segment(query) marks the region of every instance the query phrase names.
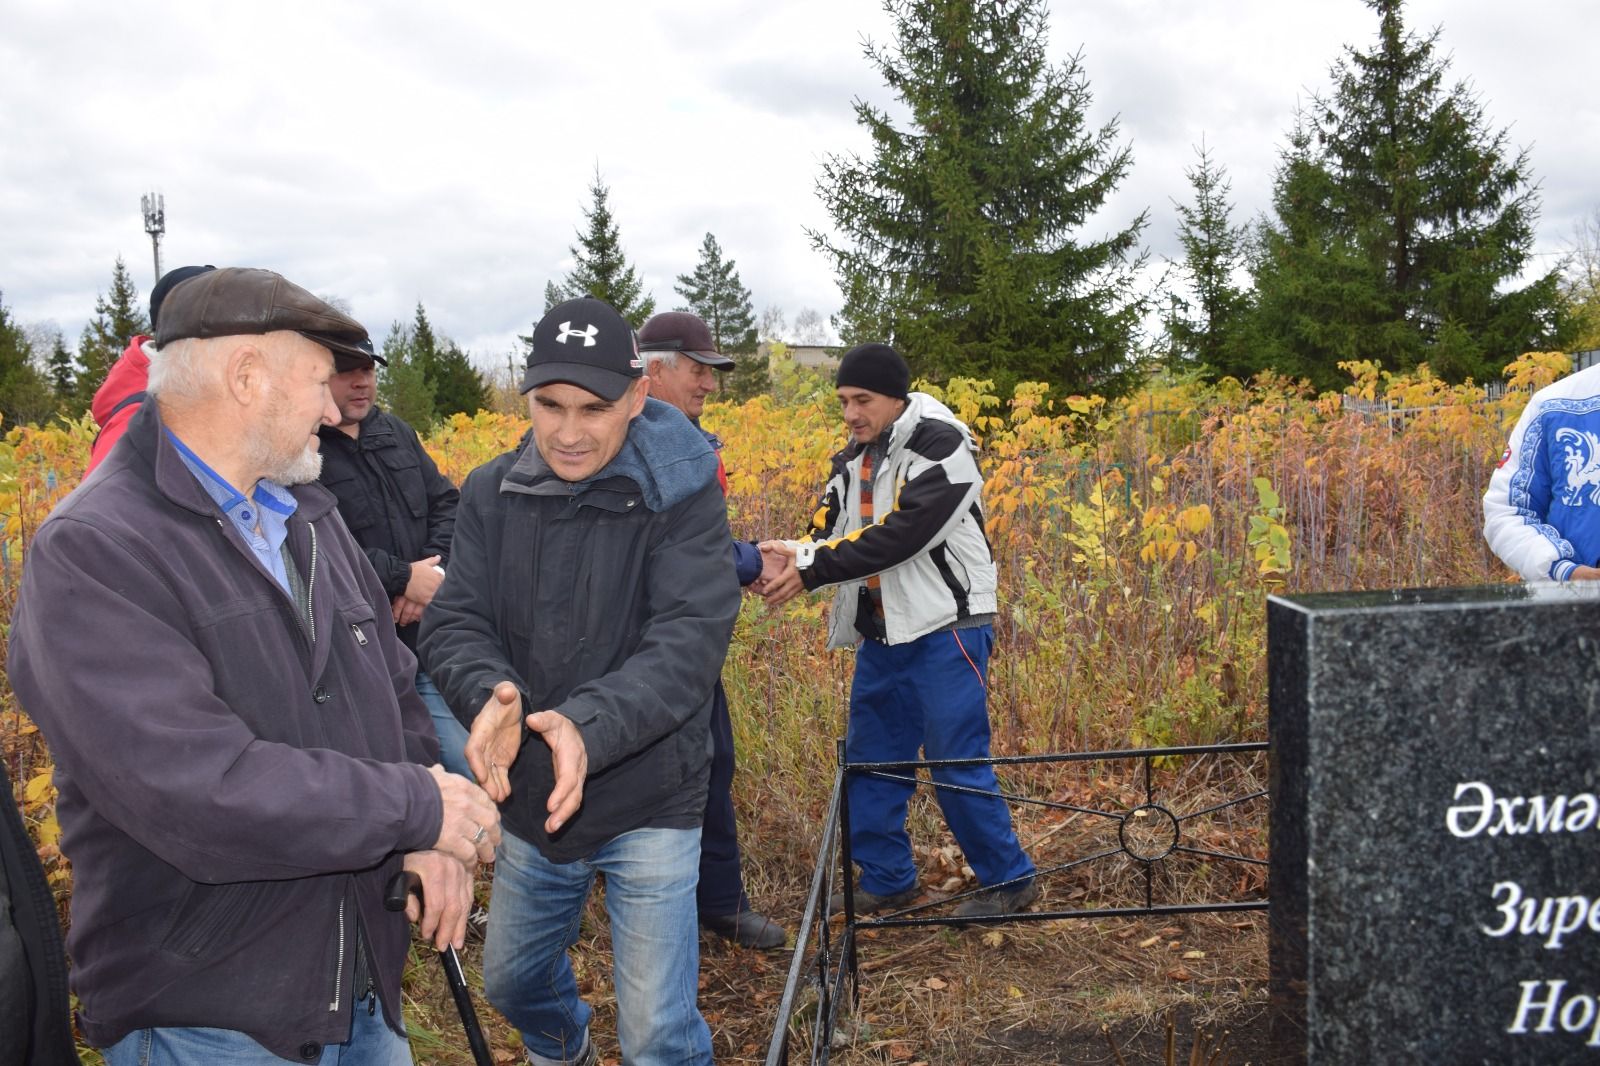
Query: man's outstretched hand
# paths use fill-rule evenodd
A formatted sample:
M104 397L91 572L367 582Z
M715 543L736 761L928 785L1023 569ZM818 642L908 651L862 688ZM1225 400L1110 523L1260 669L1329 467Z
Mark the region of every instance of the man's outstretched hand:
M469 766L479 784L496 803L504 802L510 795L509 768L517 757L521 746L522 704L520 692L510 681L500 681L473 722L464 751Z
M584 783L587 775L587 751L581 732L567 717L551 709L530 714L526 718L527 727L542 737L550 749L556 779L547 804L550 815L545 824L546 833L554 834L576 813L582 803Z
M796 551L793 545L786 541L770 540L759 544L763 560L763 570L758 582L764 599L769 607L779 607L804 591L804 583L795 564Z

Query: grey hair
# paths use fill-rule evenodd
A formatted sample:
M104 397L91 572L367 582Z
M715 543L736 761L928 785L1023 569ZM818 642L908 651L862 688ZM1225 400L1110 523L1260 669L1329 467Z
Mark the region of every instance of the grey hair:
M220 384L226 354L239 337L219 337L215 338L181 338L159 348L147 347L150 362L146 392L168 402L185 402L203 398ZM281 344L271 342L269 334L253 338L275 369L282 366L287 353Z
M675 350L648 350L639 352L644 361L644 369L647 374L651 366L658 364L671 368L677 365L679 353Z
M165 399L196 398L204 392L214 374L213 361L206 358L214 345L210 341L197 338L184 338L173 341L162 347L148 349L150 363L146 390L150 395Z

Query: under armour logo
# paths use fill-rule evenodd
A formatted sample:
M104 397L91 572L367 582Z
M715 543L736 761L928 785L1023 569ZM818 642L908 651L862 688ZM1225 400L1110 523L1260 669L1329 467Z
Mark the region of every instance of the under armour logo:
M557 342L565 344L569 338L582 338L584 347L591 347L596 345L596 337L599 331L596 325L591 324L582 330L573 329L570 320L559 324L560 332L556 339Z

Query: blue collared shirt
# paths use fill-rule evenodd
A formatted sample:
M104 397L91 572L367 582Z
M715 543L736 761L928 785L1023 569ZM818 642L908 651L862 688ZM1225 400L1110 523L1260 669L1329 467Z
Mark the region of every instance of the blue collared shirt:
M168 428L162 427L187 467L235 527L263 565L286 592L292 594L281 550L287 536L287 520L296 510L298 501L287 489L264 478L258 481L250 500L203 461Z

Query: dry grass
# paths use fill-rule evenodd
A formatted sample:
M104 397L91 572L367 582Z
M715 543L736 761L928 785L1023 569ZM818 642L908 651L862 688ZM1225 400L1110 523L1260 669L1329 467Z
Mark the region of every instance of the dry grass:
M1142 1027L1155 1031L1174 1010L1208 1027L1243 1017L1262 1002L1266 980L1265 916L1244 913L1154 918L1067 919L964 930L866 929L860 941L860 1000L833 1061L855 1063L1059 1062L1055 1050L1082 1042L1106 1055L1101 1025L1114 1023L1125 1036ZM788 954L754 952L702 935L701 1006L711 1028L718 1063L764 1063L789 962ZM821 811L803 803L773 803L768 787L746 775L739 782L747 884L755 904L794 927L805 903ZM423 1063L466 1064L471 1060L431 952L416 951L407 984L415 1055ZM1144 801L1143 778L1119 763L1123 773L1037 767L1029 777L1009 772L1010 787L1061 802L1121 811ZM1107 848L1111 821L1025 806L1018 815L1019 833L1041 868ZM1038 910L1139 904L1144 884L1125 858L1047 876ZM599 894L590 904L575 962L581 986L596 1011L593 1034L607 1063L619 1062L609 976L609 939ZM1198 758L1156 774L1160 790L1181 814L1257 786L1265 765L1259 755L1240 759L1224 772ZM930 801L918 798L911 823L927 903L972 885L961 877L960 857ZM1259 898L1263 876L1254 868L1232 873L1180 864L1164 881L1168 903L1224 892L1226 898ZM1264 855L1264 813L1258 800L1253 818L1244 810L1206 820L1193 831L1231 851ZM499 1062L516 1062L517 1037L479 996L478 1002ZM471 944L464 960L475 981L481 952ZM794 1043L794 1061L804 1061L804 1039Z

